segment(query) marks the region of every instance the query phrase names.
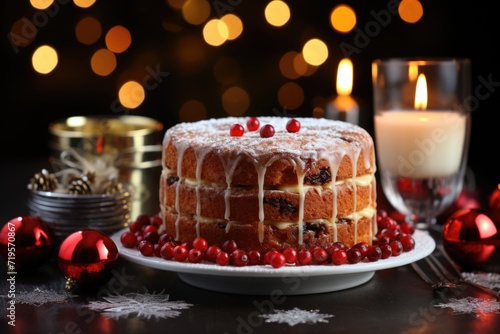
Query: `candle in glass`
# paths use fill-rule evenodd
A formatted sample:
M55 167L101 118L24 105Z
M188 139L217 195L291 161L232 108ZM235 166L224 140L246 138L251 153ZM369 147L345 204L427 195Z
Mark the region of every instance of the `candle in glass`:
M394 208L406 215L408 220L414 222L417 227L426 228L436 222L435 217L453 203L462 189L467 158L470 123L470 116L462 102L469 96L470 81L469 64L468 59L411 60L399 59L376 60L373 65L374 78L375 136L380 181L385 195Z

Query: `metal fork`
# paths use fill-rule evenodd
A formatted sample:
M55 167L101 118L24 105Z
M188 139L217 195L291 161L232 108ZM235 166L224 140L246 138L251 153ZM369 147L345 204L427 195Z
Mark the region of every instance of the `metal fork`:
M410 264L417 274L434 289L437 290L443 288L458 289L464 284L480 290L500 300L500 292L478 284L474 282L464 279L461 273L453 262L445 252L441 252L444 258L452 269L454 273L452 273L432 254L428 256L424 259L433 273L437 278L437 280L430 278L420 266L415 262Z

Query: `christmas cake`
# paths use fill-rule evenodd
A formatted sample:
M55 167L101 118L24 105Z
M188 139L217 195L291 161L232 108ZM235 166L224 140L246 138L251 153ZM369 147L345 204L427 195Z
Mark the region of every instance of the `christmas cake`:
M349 247L363 241L370 244L377 231L376 217L375 156L372 137L363 128L346 122L313 118L297 118L292 120L285 117L262 117L258 118L228 117L188 123L180 123L168 129L164 135L160 187L160 213L163 220L162 228L180 242L189 242L200 236L206 239L209 244L221 245L228 240L234 240L241 250L280 251L290 246L297 249L316 245L326 247L339 240Z

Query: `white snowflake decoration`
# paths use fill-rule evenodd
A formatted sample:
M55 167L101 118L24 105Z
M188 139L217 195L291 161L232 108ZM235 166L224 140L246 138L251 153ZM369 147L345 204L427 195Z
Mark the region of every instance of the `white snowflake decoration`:
M474 282L481 285L485 286L491 289L500 289L500 274L492 273L483 273L481 272L477 273L466 272L462 273L462 275L465 280Z
M500 314L500 303L494 299L486 299L470 297L458 299L450 298L448 303L438 304L434 305L435 307L442 308L450 308L453 310L452 314L473 314L475 315L485 313L493 313Z
M169 301L169 295L161 293L157 294L152 294L146 293L142 294L136 293L127 293L123 295L102 296L105 302L99 301L93 301L88 304L89 308L95 311L99 311L106 317L117 320L122 317L126 317L134 315L140 318L150 319L153 318L174 318L180 315L180 310L187 309L193 305L180 301Z
M33 305L38 307L45 304L50 303L59 303L66 302L68 298L76 297L66 292L59 292L51 289L49 290L42 290L38 288L33 289L35 290L29 291L16 292L15 299L16 303L23 304Z
M320 310L312 310L308 311L299 309L296 307L291 310L279 310L275 309L273 314L260 315L265 318L265 322L270 323L272 322L277 323L285 323L290 326L294 326L298 324L313 324L321 322L324 323L328 323L327 318L333 317L333 315L325 314L321 314L317 312Z

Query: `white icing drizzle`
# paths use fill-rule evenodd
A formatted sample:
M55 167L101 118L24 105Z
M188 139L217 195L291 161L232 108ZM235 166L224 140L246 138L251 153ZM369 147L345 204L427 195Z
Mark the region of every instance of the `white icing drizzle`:
M195 189L196 193L196 217L200 217L201 215L201 203L199 191L201 184L201 175L203 162L204 158L208 152L209 151L205 149L200 151L195 151L197 165L196 166L196 185ZM197 223L196 224L196 230L197 236L200 236L200 225L199 227L200 221L196 218Z
M224 216L227 222L231 221L230 220L230 199L232 191L231 189L232 180L234 172L242 156L238 156L236 159L232 160L228 161L230 162L223 161L224 171L225 169L226 185L226 189L224 194L225 206L225 212ZM227 232L230 230L227 226Z
M176 192L175 205L175 210L177 215L175 223L175 231L176 235L175 238L178 239L179 237L179 225L181 214L180 215L179 198L179 191L180 185L182 181L182 163L185 151L187 147L187 145L181 146L183 145L177 145L176 149L177 149L178 160L177 163L177 175L178 179L176 183L175 194Z

